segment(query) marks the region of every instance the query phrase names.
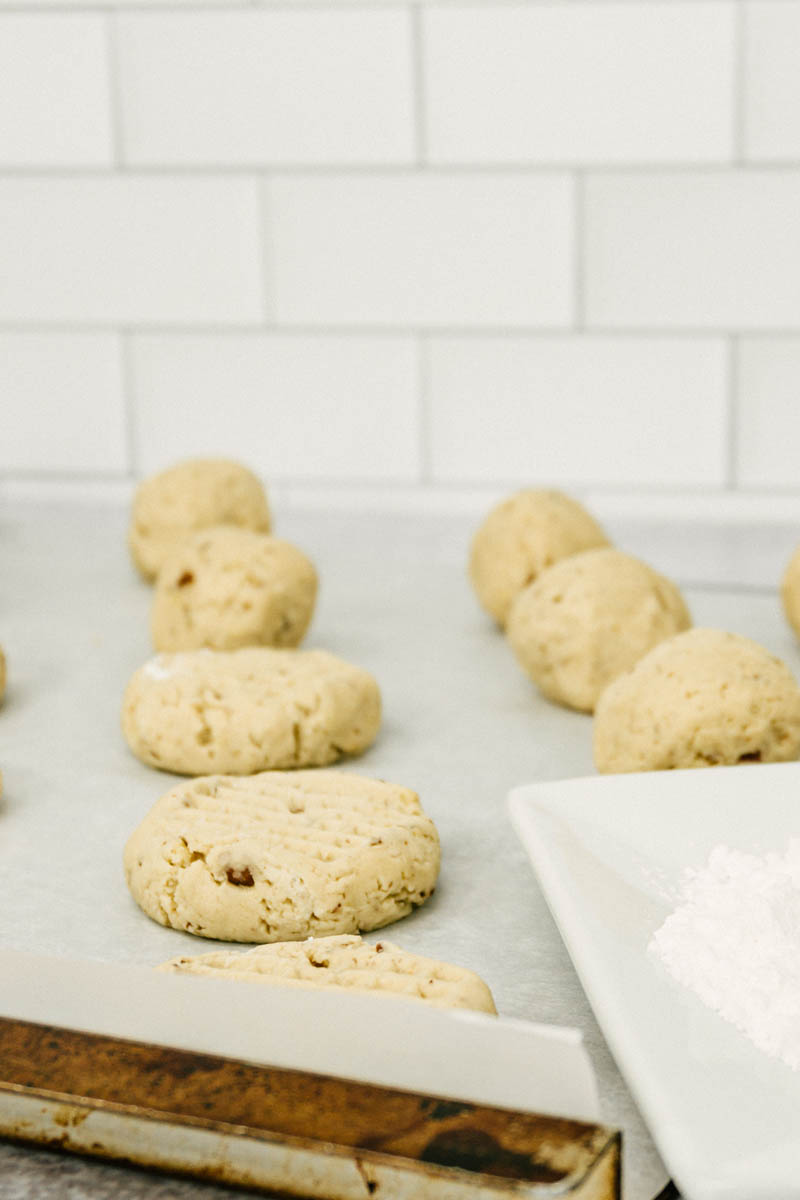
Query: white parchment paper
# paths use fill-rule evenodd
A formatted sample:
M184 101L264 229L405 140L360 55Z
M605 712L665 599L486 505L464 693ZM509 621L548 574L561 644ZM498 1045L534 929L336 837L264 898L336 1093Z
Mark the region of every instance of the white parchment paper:
M382 934L409 950L466 965L486 978L504 1017L581 1029L599 1081L602 1118L624 1128L626 1200L653 1200L667 1175L611 1058L505 810L505 795L515 784L591 773L590 719L541 700L515 663L506 642L479 610L464 573L470 523L457 519L376 516L344 512L277 515L277 533L298 543L318 565L322 592L307 646L323 647L373 671L382 686L386 721L376 745L361 759L342 767L416 788L440 832L444 854L440 884L432 902ZM5 785L0 807L0 948L148 968L178 954L209 950L210 943L157 926L142 914L128 894L120 867L127 836L173 779L141 765L128 751L118 730L121 695L131 673L151 652L148 624L151 590L134 575L125 547L126 514L120 510L7 504L0 515L0 642L8 654L9 688L0 716L0 763ZM741 631L769 645L797 670L791 638L783 629L774 594L715 590L688 594L696 621ZM686 541L641 530L627 545L662 570L704 563L689 554ZM739 551L724 531L704 541L717 589ZM494 1065L502 1086L503 1060ZM0 998L9 977L0 975Z

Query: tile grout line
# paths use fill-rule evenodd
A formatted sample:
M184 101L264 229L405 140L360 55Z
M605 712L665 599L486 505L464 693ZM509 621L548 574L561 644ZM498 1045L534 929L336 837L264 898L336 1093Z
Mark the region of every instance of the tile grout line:
M254 184L256 191L257 248L259 260L259 277L261 292L262 327L264 331L275 332L277 316L277 300L274 277L274 256L274 251L271 226L269 218L271 195L271 176L255 177Z
M36 484L53 484L67 486L84 483L91 484L128 484L133 480L129 471L110 471L106 472L94 469L82 470L78 468L71 471L57 468L1 468L0 473L0 480L7 483Z
M254 7L264 12L329 11L391 11L407 8L408 0L339 0L332 6L330 0L198 0L194 3L182 3L178 0L168 0L155 4L146 0L102 0L98 3L85 3L80 0L36 0L29 4L14 2L0 5L3 12L12 14L38 12L68 13L89 11L99 14L126 10L146 13L167 12L171 13L249 11ZM482 4L473 0L468 0L468 7L505 8L517 8L522 3L534 9L559 8L564 7L564 0L483 0ZM622 3L634 8L641 4L641 0L567 0L569 8L612 6ZM426 8L452 8L451 0L422 0ZM710 7L719 4L720 0L699 0L700 4ZM772 0L788 7L797 0ZM655 0L663 4L665 0Z
M382 479L371 476L346 477L322 476L275 476L276 483L282 487L308 491L326 491L343 493L359 491L377 494L402 493L413 497L422 494L434 494L442 497L463 495L476 496L491 495L516 488L526 481L520 477L499 477L490 481L465 478L432 480L422 486L418 481ZM645 484L621 487L612 482L597 483L571 477L565 480L552 478L552 484L580 495L631 501L639 499L673 501L683 505L689 497L699 502L710 501L786 500L800 502L800 489L787 486L751 486L734 492L718 486ZM68 485L84 482L131 484L131 474L122 471L4 468L0 468L0 481L25 484L48 483ZM695 513L689 513L686 519L695 521Z
M614 326L592 325L578 331L569 325L509 326L488 324L484 325L354 324L326 324L283 323L277 320L222 323L197 320L155 322L82 320L78 319L54 320L0 319L0 334L54 335L59 334L112 334L124 331L129 336L173 337L192 336L243 337L264 335L315 339L340 338L413 338L423 336L431 340L442 338L476 341L510 339L533 342L550 339L562 341L579 338L589 341L617 340L622 341L665 340L692 342L726 341L733 333L729 327ZM738 336L756 336L762 339L800 340L800 325L793 327L756 328L738 331Z
M586 234L586 183L585 172L578 170L573 174L573 246L574 328L577 333L586 333L586 248L585 244Z
M413 123L417 168L426 167L428 156L426 114L426 98L424 63L424 46L422 22L422 11L419 3L410 5L408 10L410 21L412 78Z
M118 13L112 9L105 13L105 30L108 84L110 132L112 143L112 156L111 173L126 171L125 141L123 105L120 70L120 60L118 38Z
M430 348L429 339L423 331L416 334L417 373L418 395L417 408L419 424L419 447L420 469L419 482L422 486L431 484L433 479L433 466L431 412L430 366Z
M747 33L746 6L744 0L736 0L734 11L734 23L733 30L734 42L733 51L734 55L732 76L733 96L732 114L733 120L732 141L733 163L734 167L742 168L746 165L746 93L747 83L746 50Z
M263 178L278 176L312 179L331 176L354 177L372 176L377 178L412 177L424 166L426 175L459 177L486 176L509 179L521 176L571 176L578 172L588 175L639 178L657 175L670 176L694 175L755 176L759 174L798 177L800 173L800 156L795 155L782 160L750 159L741 162L701 160L692 163L677 160L622 162L574 162L569 160L440 162L312 162L264 161L249 163L236 162L156 163L122 161L120 165L127 175L177 180ZM114 178L114 165L28 164L0 163L0 180L31 179L61 180Z
M730 491L738 491L738 462L740 409L739 402L739 362L740 340L738 335L732 334L727 340L727 422L725 487Z

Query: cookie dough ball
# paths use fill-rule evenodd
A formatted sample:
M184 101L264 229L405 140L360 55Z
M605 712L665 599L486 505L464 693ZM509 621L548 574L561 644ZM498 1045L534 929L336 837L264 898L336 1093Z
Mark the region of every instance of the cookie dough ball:
M219 940L264 943L377 929L408 914L432 895L439 873L440 849L437 830L411 789L344 773L308 772L266 772L246 780L216 775L178 785L160 799L129 839L124 852L124 872L133 897L148 916L163 925Z
M158 575L151 615L152 640L158 651L180 651L207 647L218 650L231 650L250 645L294 647L303 639L312 618L317 589L317 574L310 560L297 547L269 535L221 525L189 536L167 559Z
M438 1007L470 1009L494 1014L496 1010L491 992L486 984L478 975L467 969L415 955L384 941L371 945L357 935L331 935L298 942L281 942L259 946L247 951L217 951L197 956L181 956L158 968L163 971L245 981L270 986L343 989L426 1002Z
M610 543L600 526L578 502L558 491L527 490L517 493L493 509L472 540L469 573L480 603L501 626L505 625L512 602L522 589L534 581L541 572L567 556Z
M781 597L785 614L795 633L800 637L800 547L797 548L787 567L781 585Z
M800 689L785 664L756 643L736 634L701 628L682 633L658 645L630 671L610 684L599 699L594 722L594 758L600 772L623 772L794 760L800 749Z
M198 650L156 656L134 673L123 696L122 731L133 753L147 765L180 774L202 775L214 772L242 775L268 770L329 765L344 756L362 754L377 736L381 718L381 694L373 675L327 652L248 647L229 652Z
M602 691L614 679L630 668L658 643L690 627L691 619L678 587L639 560L613 548L601 548L568 557L547 570L519 594L511 608L507 626L508 639L521 665L547 697L565 706L592 712Z
M239 463L223 459L198 459L181 463L143 481L139 486L134 497L129 538L130 549L135 565L146 580L154 579L167 557L189 533L215 525L231 525L264 532L271 529L270 514L264 490L256 476Z

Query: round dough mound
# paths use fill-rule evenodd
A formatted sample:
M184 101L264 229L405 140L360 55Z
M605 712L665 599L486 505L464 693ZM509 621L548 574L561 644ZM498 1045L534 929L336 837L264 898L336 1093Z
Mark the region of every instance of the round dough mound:
M610 543L601 527L578 502L558 491L527 490L515 494L493 509L475 535L472 543L469 568L470 576L480 603L501 626L505 625L512 602L522 589L534 581L541 572L564 557Z
M629 672L611 683L599 699L594 722L594 757L598 770L605 773L728 765L745 762L772 762L794 760L800 749L800 688L784 663L754 642L736 634L701 628L682 633L658 645Z
M181 463L143 481L137 489L133 503L129 542L134 563L146 580L154 579L167 557L190 532L216 525L232 525L269 533L271 526L270 514L263 486L255 475L239 463L223 459L197 459Z
M800 546L790 560L785 572L781 586L781 596L785 614L795 633L800 637Z
M159 799L125 846L124 869L133 898L150 917L164 925L215 939L263 943L375 929L407 915L433 893L439 872L440 854L438 833L412 790L336 771L290 773L266 772L245 780L216 775L181 784Z
M167 558L158 575L151 615L151 628L154 645L158 651L179 651L207 647L218 650L231 650L250 645L294 647L303 639L311 620L317 592L317 574L310 560L297 547L271 536L229 526L219 526L191 535Z
M133 753L148 765L180 774L201 775L217 771L243 776L265 770L327 765L346 755L359 755L375 740L381 721L381 698L376 680L367 672L323 651L246 648L230 652L203 650L156 656L134 673L123 696L122 731Z
M169 961L157 969L172 973L197 974L277 986L309 988L338 988L424 1001L437 1007L464 1008L495 1014L496 1010L490 989L478 975L467 969L415 955L384 941L371 945L357 935L331 935L298 942L281 942L259 946L247 951L217 951L197 956L183 956Z
M510 644L523 667L545 695L556 702L582 711L592 711L606 685L630 668L659 642L690 627L691 619L678 587L639 560L613 548L602 548L570 556L545 571L518 595L510 611L507 628Z

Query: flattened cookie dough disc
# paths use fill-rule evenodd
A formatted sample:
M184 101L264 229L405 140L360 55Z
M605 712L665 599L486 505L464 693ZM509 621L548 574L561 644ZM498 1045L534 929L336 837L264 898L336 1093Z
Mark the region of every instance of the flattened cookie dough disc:
M545 571L515 599L507 624L508 639L521 665L549 699L583 711L592 711L605 687L660 642L690 627L691 619L678 587L639 560L613 548L602 548L570 556Z
M381 703L377 682L369 673L326 652L247 647L230 653L202 650L156 656L133 674L123 698L122 731L133 753L148 765L180 774L201 775L217 771L233 774L250 774L265 770L327 765L344 756L361 754L375 739L380 725Z
M229 526L218 526L190 535L169 555L158 574L151 615L151 630L156 650L177 651L207 647L219 650L230 650L250 645L294 647L303 639L311 620L317 592L317 574L311 561L295 546L269 535Z
M124 854L125 876L134 899L151 918L165 925L215 939L246 942L274 942L374 929L405 916L431 896L438 876L440 853L436 827L423 812L417 795L409 789L344 773L318 772L267 772L248 779L212 776L178 785L160 799L128 841Z
M541 571L569 555L610 544L604 530L577 501L558 491L527 490L515 494L493 509L475 535L471 548L469 573L480 603L501 626L505 625L512 602L522 589L535 580Z
M798 548L790 560L782 580L781 589L781 597L785 614L796 635L800 638L800 548Z
M224 459L197 459L181 463L143 481L135 492L129 536L129 544L134 563L146 580L153 580L167 557L189 533L215 525L233 525L264 532L270 532L271 520L265 492L258 478L240 463Z
M334 935L304 941L263 945L247 951L219 951L197 956L186 956L173 959L158 969L176 973L187 973L279 986L313 988L338 988L425 1001L438 1007L463 1008L492 1013L496 1010L490 989L478 975L466 969L415 955L384 941L371 945L356 935Z
M739 635L708 629L693 629L659 644L630 671L610 684L599 700L594 721L594 758L600 772L619 772L728 765L745 762L774 762L794 760L800 750L800 689L786 665L757 644Z

